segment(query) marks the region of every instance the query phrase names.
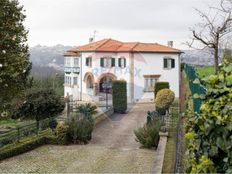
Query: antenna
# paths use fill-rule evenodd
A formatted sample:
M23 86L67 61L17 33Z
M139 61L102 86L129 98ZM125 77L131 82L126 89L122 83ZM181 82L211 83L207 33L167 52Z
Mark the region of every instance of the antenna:
M97 30L94 30L93 35L93 41L95 41L96 35L98 32Z

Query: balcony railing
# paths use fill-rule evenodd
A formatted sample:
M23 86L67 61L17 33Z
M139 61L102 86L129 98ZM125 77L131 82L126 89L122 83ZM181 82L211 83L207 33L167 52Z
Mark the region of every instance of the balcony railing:
M80 72L80 67L64 67L64 72L68 74L73 73L79 74Z

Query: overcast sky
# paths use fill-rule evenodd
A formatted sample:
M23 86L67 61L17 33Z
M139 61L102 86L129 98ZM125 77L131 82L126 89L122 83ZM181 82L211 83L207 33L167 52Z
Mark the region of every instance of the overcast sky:
M174 41L174 46L180 49L187 49L182 43L187 41L190 37L191 33L188 28L199 22L199 17L194 8L197 8L203 10L207 10L207 5L219 2L216 0L19 0L20 4L23 5L26 12L26 26L29 30L29 45L32 46L39 44L44 45L52 45L61 44L75 46L88 43L88 38L92 36L94 30L97 30L96 39L111 38L123 41L157 42L165 45L169 39Z

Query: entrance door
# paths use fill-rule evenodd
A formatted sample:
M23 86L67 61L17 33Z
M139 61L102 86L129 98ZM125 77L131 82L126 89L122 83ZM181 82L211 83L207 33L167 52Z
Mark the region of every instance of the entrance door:
M100 84L100 92L107 93L105 92L110 93L112 93L112 78L107 76L105 77L103 77L100 81L99 86ZM104 84L107 84L107 86L104 86Z

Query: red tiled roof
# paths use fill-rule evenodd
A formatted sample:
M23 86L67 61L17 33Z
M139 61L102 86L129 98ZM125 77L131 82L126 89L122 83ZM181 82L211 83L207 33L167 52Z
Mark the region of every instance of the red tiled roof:
M64 56L68 57L69 56L80 56L80 53L79 52L75 52L67 51L68 52L64 53Z
M90 43L86 45L85 45L70 49L69 52L75 52L75 53L88 51L103 52L143 52L170 53L181 53L181 51L177 49L170 47L162 45L155 43L150 43L130 42L123 42L111 39L104 39L99 41Z

